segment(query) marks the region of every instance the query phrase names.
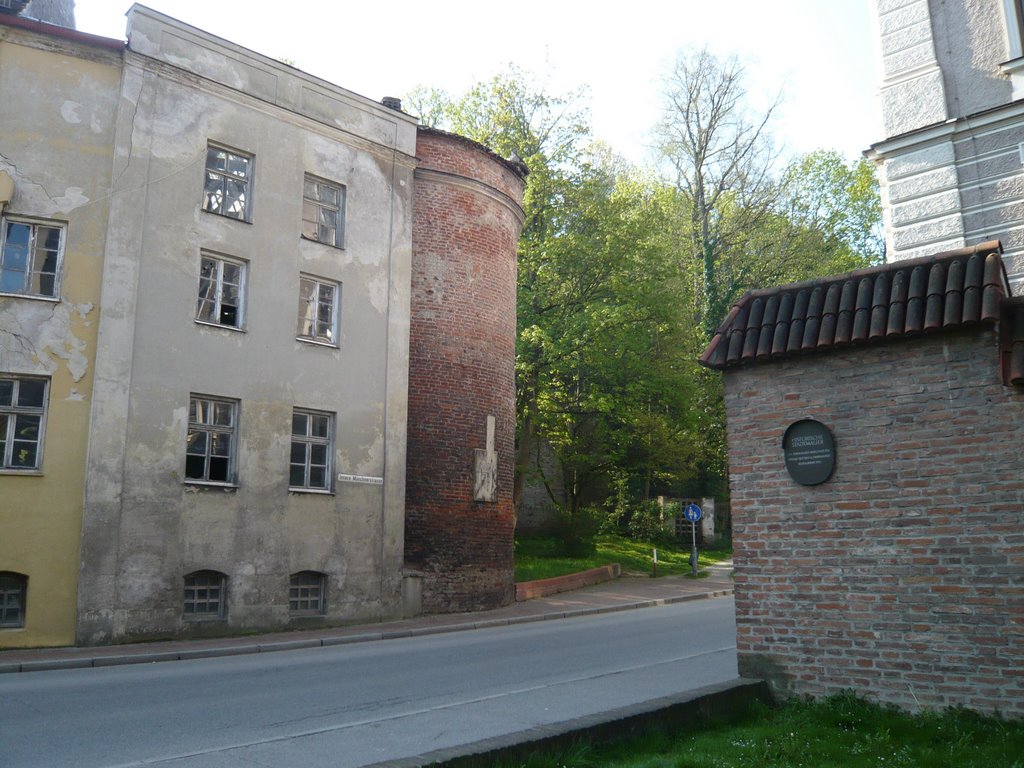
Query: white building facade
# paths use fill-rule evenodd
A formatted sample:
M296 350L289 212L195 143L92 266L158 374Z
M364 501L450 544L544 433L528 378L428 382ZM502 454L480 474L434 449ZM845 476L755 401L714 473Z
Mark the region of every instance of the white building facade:
M242 631L315 622L337 623L401 615L412 188L416 139L416 119L138 5L131 9L116 120L109 223L104 263L78 587L78 642Z
M1024 11L1021 0L877 0L882 59L881 99L885 137L866 153L880 165L888 260L913 258L998 239L1005 249L1005 262L1012 284L1024 281L1024 101Z

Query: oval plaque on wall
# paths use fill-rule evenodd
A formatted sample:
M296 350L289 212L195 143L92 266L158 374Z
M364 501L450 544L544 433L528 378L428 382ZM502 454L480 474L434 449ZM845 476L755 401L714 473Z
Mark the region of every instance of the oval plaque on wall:
M783 437L783 446L786 468L793 479L800 484L810 486L821 484L830 478L835 468L835 442L832 434L826 426L815 420L806 419L795 422L788 427Z

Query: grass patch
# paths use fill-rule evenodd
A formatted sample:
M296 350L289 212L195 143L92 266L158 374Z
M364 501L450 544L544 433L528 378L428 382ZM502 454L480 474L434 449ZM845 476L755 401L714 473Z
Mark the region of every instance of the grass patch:
M517 582L548 578L586 570L617 562L621 564L624 573L651 574L653 544L607 534L596 537L596 553L586 558L572 558L564 556L561 541L550 537L527 537L517 538L515 544L515 578ZM672 546L658 545L658 576L687 574L691 571L689 563L690 551L688 545ZM699 551L699 566L704 567L732 557L731 548L703 550Z
M532 754L525 762L499 762L510 768L946 768L1024 768L1024 720L1009 721L958 709L912 715L890 707L875 705L848 694L816 702L796 701L777 707L756 707L751 714L734 723L713 725L694 731L654 731L643 736L606 745L578 744L568 751Z

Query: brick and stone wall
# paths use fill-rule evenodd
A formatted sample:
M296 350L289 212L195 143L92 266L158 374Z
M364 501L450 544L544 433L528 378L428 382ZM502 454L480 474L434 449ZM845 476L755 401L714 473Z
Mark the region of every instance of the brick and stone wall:
M1024 390L1001 383L996 329L986 325L731 369L725 375L734 534L738 653L741 675L767 678L780 693L824 695L851 688L863 695L911 708L957 705L1024 716ZM836 440L836 468L831 480L812 488L795 484L785 468L781 441L787 425L808 417L829 426Z
M438 131L423 128L418 133L414 200L405 548L407 567L422 572L422 607L425 612L463 611L509 604L514 597L512 483L515 421L514 380L516 317L516 246L522 222L523 179L515 168L472 141ZM496 501L475 501L475 451L487 449L487 417L494 416L494 450L497 455Z

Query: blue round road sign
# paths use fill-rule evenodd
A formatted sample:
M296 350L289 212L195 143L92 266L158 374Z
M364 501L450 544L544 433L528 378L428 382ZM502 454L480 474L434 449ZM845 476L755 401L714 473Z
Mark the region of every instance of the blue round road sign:
M702 511L700 507L692 502L686 505L684 511L684 515L687 520L691 522L696 522L702 519Z

